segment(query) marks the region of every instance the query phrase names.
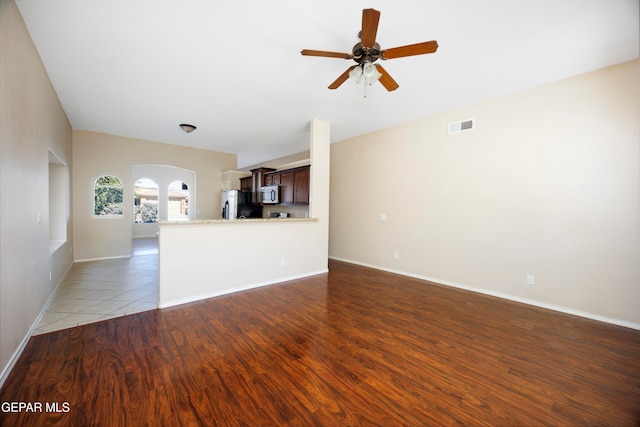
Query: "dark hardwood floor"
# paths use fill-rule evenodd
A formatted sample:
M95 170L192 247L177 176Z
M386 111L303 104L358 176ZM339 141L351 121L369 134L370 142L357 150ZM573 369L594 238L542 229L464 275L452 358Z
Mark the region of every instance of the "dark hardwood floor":
M1 426L201 426L329 426L352 425L384 426L489 425L579 425L640 426L640 332L348 264L331 261L329 274L228 295L177 307L146 312L33 337L1 391ZM9 402L42 403L42 412L7 412Z

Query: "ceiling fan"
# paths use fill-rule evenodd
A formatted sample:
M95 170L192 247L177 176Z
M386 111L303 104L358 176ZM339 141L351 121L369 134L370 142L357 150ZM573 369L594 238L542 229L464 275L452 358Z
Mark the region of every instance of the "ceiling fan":
M353 59L357 64L350 67L332 83L327 88L336 89L350 77L357 82L364 80L368 85L377 79L390 92L400 87L397 83L380 64L373 64L379 59L383 60L418 55L433 53L437 50L438 44L436 40L387 49L382 49L376 41L376 37L380 16L380 12L374 9L364 9L362 16L362 28L359 34L361 41L354 46L351 53L343 53L305 49L301 51L301 55L349 59Z

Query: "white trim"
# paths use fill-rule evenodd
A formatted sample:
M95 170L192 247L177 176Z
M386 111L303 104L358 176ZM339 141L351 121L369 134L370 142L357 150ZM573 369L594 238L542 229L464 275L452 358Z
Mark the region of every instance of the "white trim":
M228 294L239 292L256 288L278 284L289 281L327 273L329 269L323 269L318 271L282 278L275 280L260 282L214 292L167 302L163 304L159 304L159 308L161 309L193 302Z
M63 282L73 266L73 262L71 262L62 275L55 288L44 305L39 314L18 347L10 358L4 369L0 374L0 388L2 387L26 347L26 346L49 307Z
M100 257L96 258L82 259L74 259L74 262L79 262L77 263L84 262L97 261L106 260L117 259L130 258L133 256L131 255L122 255L120 256Z
M31 337L33 332L41 317L39 315L36 321L29 330L23 339L18 347L10 358L4 369L0 375L0 387L2 387L4 383L13 369L19 358L23 352L28 342Z
M406 276L432 282L443 285L500 298L525 304L577 316L628 328L640 330L640 324L619 319L599 315L570 308L519 297L508 294L488 290L465 285L457 283L410 273L402 271L342 258L329 256L329 258L338 261L346 262L392 273Z
M51 258L52 255L68 241L66 240L49 240L49 257Z

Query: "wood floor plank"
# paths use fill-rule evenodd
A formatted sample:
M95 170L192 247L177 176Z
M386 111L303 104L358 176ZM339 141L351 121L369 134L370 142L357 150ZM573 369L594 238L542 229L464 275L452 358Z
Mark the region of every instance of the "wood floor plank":
M332 260L328 274L229 295L177 307L137 314L33 337L0 392L1 402L34 402L68 404L68 412L0 412L0 426L82 425L87 426L183 426L214 425L224 426L451 425L579 425L640 426L640 331L615 326Z

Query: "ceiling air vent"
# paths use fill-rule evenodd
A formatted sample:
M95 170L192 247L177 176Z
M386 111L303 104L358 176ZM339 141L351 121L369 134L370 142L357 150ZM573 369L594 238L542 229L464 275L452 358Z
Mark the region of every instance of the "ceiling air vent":
M449 123L448 128L448 133L451 134L466 131L473 130L474 126L474 119L469 119L465 120Z

